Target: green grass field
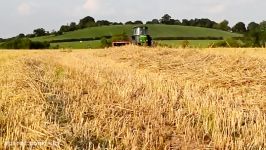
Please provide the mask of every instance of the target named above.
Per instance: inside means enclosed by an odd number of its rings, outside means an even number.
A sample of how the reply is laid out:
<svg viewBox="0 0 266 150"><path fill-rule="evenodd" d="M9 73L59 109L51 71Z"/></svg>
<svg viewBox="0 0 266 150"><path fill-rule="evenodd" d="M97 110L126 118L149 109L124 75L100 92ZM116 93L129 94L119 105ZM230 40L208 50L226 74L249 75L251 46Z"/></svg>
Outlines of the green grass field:
<svg viewBox="0 0 266 150"><path fill-rule="evenodd" d="M150 34L153 38L164 37L222 37L226 38L235 37L239 37L243 35L214 29L188 26L172 25L148 25ZM92 27L79 30L71 32L64 33L63 35L57 36L45 36L33 38L32 40L37 41L46 41L61 40L72 39L91 38L107 36L111 36L120 34L125 33L129 36L131 36L134 25L116 25L114 26L110 26ZM78 49L83 48L81 49L88 48L100 48L102 44L98 41L89 41L83 42L75 41L77 42L52 43L51 46L54 47L59 44L59 48L69 48ZM211 40L190 40L189 42L191 47L201 47L206 48L210 44L217 41ZM165 41L160 41L160 43L169 45L173 47L178 47L182 44L182 40L163 40Z"/></svg>
<svg viewBox="0 0 266 150"><path fill-rule="evenodd" d="M156 38L157 37L222 37L226 38L233 37L237 37L242 36L242 35L234 33L222 31L220 30L206 28L198 27L187 26L171 25L148 25L149 29L152 36Z"/></svg>
<svg viewBox="0 0 266 150"><path fill-rule="evenodd" d="M189 46L194 47L202 48L206 48L210 45L219 41L221 40L188 40L189 42ZM177 48L181 46L183 41L185 40L164 40L162 41L157 41L158 43L168 45L172 47Z"/></svg>
<svg viewBox="0 0 266 150"><path fill-rule="evenodd" d="M222 37L226 38L231 37L236 37L243 36L240 34L232 33L219 30L206 28L196 27L187 26L171 25L147 25L149 28L150 33L153 38L162 37ZM71 32L64 33L63 35L57 36L46 36L34 38L31 40L40 41L49 41L56 40L71 39L90 38L106 36L110 36L120 34L124 32L128 35L130 36L132 33L132 29L133 25L117 25L115 26L110 26L92 27L75 31Z"/></svg>
<svg viewBox="0 0 266 150"><path fill-rule="evenodd" d="M96 41L91 41L75 42L69 42L55 43L51 43L51 47L56 47L58 44L59 48L64 48L79 49L85 49L89 48L94 49L101 48L101 42L98 40L94 40Z"/></svg>

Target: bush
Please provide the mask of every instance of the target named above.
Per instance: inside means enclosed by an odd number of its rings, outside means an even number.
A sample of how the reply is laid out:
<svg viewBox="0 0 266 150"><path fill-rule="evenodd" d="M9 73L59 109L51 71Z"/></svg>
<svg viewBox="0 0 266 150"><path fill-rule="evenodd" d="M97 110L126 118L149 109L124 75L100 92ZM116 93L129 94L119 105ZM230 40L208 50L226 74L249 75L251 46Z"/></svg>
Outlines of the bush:
<svg viewBox="0 0 266 150"><path fill-rule="evenodd" d="M182 40L181 46L182 48L186 48L189 47L190 44L188 40L184 40L183 42Z"/></svg>
<svg viewBox="0 0 266 150"><path fill-rule="evenodd" d="M6 42L1 45L0 46L1 48L8 49L46 49L50 47L50 43L48 42L39 42L31 41L30 39L26 38L17 38Z"/></svg>
<svg viewBox="0 0 266 150"><path fill-rule="evenodd" d="M110 47L111 45L111 41L104 37L101 39L101 47L105 48L106 47Z"/></svg>
<svg viewBox="0 0 266 150"><path fill-rule="evenodd" d="M15 40L11 40L6 42L1 45L1 48L10 49L30 49L30 45L31 41L28 39L13 39Z"/></svg>
<svg viewBox="0 0 266 150"><path fill-rule="evenodd" d="M242 39L240 40L244 43L244 47L261 47L261 43L259 39L259 37L254 37L246 36Z"/></svg>
<svg viewBox="0 0 266 150"><path fill-rule="evenodd" d="M48 42L35 42L31 41L30 49L48 49L50 47L50 43Z"/></svg>
<svg viewBox="0 0 266 150"><path fill-rule="evenodd" d="M210 45L208 46L213 48L220 47L228 47L227 43L225 42L227 41L222 40L224 41L220 41L213 43Z"/></svg>
<svg viewBox="0 0 266 150"><path fill-rule="evenodd" d="M54 35L57 36L63 35L63 32L62 31L58 31L57 33L56 31Z"/></svg>

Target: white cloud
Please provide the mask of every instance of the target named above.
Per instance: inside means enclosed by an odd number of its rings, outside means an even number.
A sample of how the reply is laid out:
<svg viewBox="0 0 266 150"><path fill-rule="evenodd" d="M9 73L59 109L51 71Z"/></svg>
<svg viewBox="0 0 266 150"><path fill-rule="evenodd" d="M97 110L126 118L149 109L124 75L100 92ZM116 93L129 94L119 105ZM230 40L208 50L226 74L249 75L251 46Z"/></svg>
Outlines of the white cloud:
<svg viewBox="0 0 266 150"><path fill-rule="evenodd" d="M27 3L21 3L17 8L18 13L21 15L29 15L31 12L31 6Z"/></svg>
<svg viewBox="0 0 266 150"><path fill-rule="evenodd" d="M86 0L83 6L84 9L90 12L93 12L98 10L99 8L99 0Z"/></svg>
<svg viewBox="0 0 266 150"><path fill-rule="evenodd" d="M225 4L213 4L215 5L211 5L206 11L209 13L214 13L215 14L224 12L226 9L226 8Z"/></svg>

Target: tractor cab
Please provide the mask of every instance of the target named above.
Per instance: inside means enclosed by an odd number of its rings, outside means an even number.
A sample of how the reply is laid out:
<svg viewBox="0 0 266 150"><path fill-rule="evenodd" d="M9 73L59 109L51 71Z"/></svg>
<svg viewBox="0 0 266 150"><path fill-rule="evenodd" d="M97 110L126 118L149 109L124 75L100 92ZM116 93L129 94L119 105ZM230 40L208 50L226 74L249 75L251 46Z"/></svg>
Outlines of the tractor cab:
<svg viewBox="0 0 266 150"><path fill-rule="evenodd" d="M133 32L132 39L133 43L137 45L145 45L150 46L152 45L152 41L151 37L148 32L148 27L146 26L137 26L133 28Z"/></svg>
<svg viewBox="0 0 266 150"><path fill-rule="evenodd" d="M134 27L133 30L133 34L134 36L147 35L148 33L148 27L144 26L136 26L138 27Z"/></svg>
<svg viewBox="0 0 266 150"><path fill-rule="evenodd" d="M149 27L145 26L141 25L143 26L137 26L133 27L132 40L128 39L129 40L123 40L113 41L112 44L114 46L122 46L127 45L131 43L136 45L145 46L152 46L152 39L150 35L149 36L148 28Z"/></svg>

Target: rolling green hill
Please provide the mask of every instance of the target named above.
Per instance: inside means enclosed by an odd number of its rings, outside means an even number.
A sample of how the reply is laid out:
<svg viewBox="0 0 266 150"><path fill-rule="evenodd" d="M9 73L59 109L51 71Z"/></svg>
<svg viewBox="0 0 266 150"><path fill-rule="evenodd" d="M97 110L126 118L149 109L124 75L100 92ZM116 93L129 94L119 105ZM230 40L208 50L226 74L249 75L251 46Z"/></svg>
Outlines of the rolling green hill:
<svg viewBox="0 0 266 150"><path fill-rule="evenodd" d="M214 29L188 26L170 25L146 25L149 27L150 33L153 38L164 37L222 37L226 38L231 37L239 37L243 35ZM114 26L110 26L92 27L79 30L71 32L64 33L63 35L57 36L46 36L34 38L31 40L44 41L61 40L70 39L91 38L106 36L109 36L125 33L130 36L132 33L132 29L133 25L118 25Z"/></svg>

